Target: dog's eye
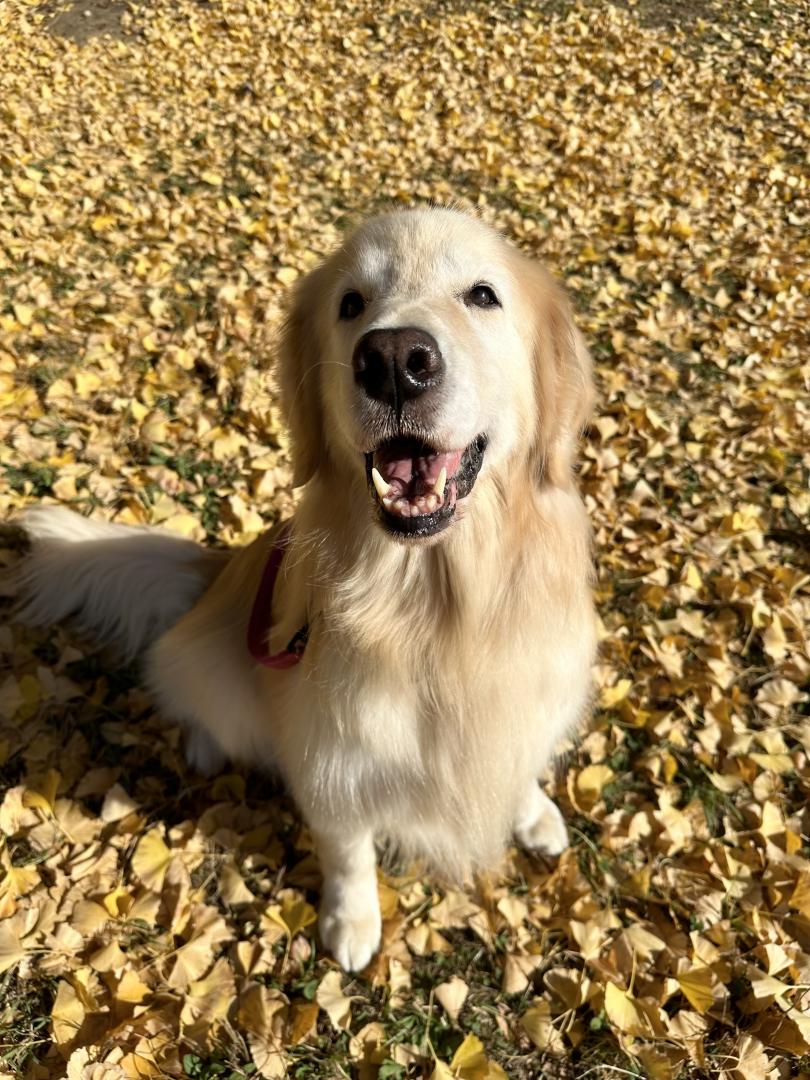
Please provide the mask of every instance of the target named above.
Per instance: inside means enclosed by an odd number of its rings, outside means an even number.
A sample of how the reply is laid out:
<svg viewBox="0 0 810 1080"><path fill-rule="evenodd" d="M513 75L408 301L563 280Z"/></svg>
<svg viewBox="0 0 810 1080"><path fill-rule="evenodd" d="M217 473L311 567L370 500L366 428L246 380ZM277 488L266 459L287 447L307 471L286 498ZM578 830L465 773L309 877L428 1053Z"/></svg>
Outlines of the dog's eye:
<svg viewBox="0 0 810 1080"><path fill-rule="evenodd" d="M482 308L501 306L496 294L490 286L485 284L477 284L470 289L464 296L464 301L467 306L472 306Z"/></svg>
<svg viewBox="0 0 810 1080"><path fill-rule="evenodd" d="M339 318L342 320L352 320L361 314L365 307L365 302L361 294L356 291L349 291L342 298L339 311Z"/></svg>

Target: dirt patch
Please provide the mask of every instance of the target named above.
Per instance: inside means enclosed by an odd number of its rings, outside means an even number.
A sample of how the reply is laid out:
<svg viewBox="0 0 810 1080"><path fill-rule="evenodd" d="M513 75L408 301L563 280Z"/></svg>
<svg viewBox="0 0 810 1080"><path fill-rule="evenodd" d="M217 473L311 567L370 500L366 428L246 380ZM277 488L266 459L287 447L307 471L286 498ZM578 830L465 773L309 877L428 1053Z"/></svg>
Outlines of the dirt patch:
<svg viewBox="0 0 810 1080"><path fill-rule="evenodd" d="M692 0L687 4L680 0L610 0L614 5L632 11L642 27L679 29L689 32L699 21L718 29L732 29L741 23L741 14L738 6L729 4L723 0ZM755 0L742 17L743 22L746 17L768 21L773 18L766 2Z"/></svg>
<svg viewBox="0 0 810 1080"><path fill-rule="evenodd" d="M45 26L50 33L73 40L79 44L83 44L96 37L109 36L121 41L131 36L124 24L124 15L131 10L133 5L126 0L57 0L49 0L41 9L50 17Z"/></svg>

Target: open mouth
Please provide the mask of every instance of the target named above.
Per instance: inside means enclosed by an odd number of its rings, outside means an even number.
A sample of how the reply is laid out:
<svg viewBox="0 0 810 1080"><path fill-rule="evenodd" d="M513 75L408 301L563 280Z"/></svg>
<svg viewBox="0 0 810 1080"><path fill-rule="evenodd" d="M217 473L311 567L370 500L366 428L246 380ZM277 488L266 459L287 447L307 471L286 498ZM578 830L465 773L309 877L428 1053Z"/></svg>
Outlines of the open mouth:
<svg viewBox="0 0 810 1080"><path fill-rule="evenodd" d="M415 438L397 437L382 443L371 453L366 454L366 470L369 487L378 506L382 524L389 531L405 537L427 537L438 533L450 523L459 501L470 493L479 474L488 440L482 433L463 450L439 451Z"/></svg>

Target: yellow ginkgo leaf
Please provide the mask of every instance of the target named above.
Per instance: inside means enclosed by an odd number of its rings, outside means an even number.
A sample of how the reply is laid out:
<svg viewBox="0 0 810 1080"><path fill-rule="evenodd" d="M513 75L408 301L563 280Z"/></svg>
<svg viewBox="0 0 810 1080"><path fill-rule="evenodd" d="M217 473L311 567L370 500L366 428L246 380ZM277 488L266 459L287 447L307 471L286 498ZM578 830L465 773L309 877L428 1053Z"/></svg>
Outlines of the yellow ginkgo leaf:
<svg viewBox="0 0 810 1080"><path fill-rule="evenodd" d="M446 954L452 952L452 947L446 938L427 923L423 922L418 926L412 927L405 935L406 942L411 952L418 956L422 956L435 953Z"/></svg>
<svg viewBox="0 0 810 1080"><path fill-rule="evenodd" d="M179 513L172 515L162 522L162 527L185 537L199 541L205 539L205 531L197 517L190 513Z"/></svg>
<svg viewBox="0 0 810 1080"><path fill-rule="evenodd" d="M190 984L187 989L185 1004L181 1014L181 1025L189 1025L203 1021L208 1026L223 1020L227 1015L235 994L235 986L233 972L225 957L218 960L206 976Z"/></svg>
<svg viewBox="0 0 810 1080"><path fill-rule="evenodd" d="M100 972L119 972L123 970L127 962L127 956L120 948L117 941L114 940L89 955L88 962L93 969Z"/></svg>
<svg viewBox="0 0 810 1080"><path fill-rule="evenodd" d="M74 379L77 393L82 397L87 397L99 390L102 385L102 381L100 377L97 373L89 371L80 371L75 374Z"/></svg>
<svg viewBox="0 0 810 1080"><path fill-rule="evenodd" d="M173 856L171 851L166 845L157 828L153 828L142 837L138 844L132 859L132 869L145 886L154 891L159 891L162 887L166 872Z"/></svg>
<svg viewBox="0 0 810 1080"><path fill-rule="evenodd" d="M0 896L8 895L15 899L27 894L39 884L41 879L39 871L33 866L22 866L18 867L10 864L5 870L4 876L0 880Z"/></svg>
<svg viewBox="0 0 810 1080"><path fill-rule="evenodd" d="M0 974L12 968L23 958L25 951L21 939L18 926L15 920L8 918L0 921Z"/></svg>
<svg viewBox="0 0 810 1080"><path fill-rule="evenodd" d="M105 906L95 901L85 900L80 900L75 906L71 915L70 924L77 932L88 938L93 936L109 922L111 915Z"/></svg>
<svg viewBox="0 0 810 1080"><path fill-rule="evenodd" d="M106 214L101 214L93 217L90 224L91 229L95 233L102 233L108 231L116 222L115 216Z"/></svg>
<svg viewBox="0 0 810 1080"><path fill-rule="evenodd" d="M333 1026L337 1029L348 1030L351 1020L351 1005L352 999L344 994L341 985L341 974L337 971L330 971L322 979L315 993L315 999L317 1003L327 1014Z"/></svg>
<svg viewBox="0 0 810 1080"><path fill-rule="evenodd" d="M455 1075L453 1071L444 1063L437 1061L433 1070L430 1076L430 1080L455 1080Z"/></svg>
<svg viewBox="0 0 810 1080"><path fill-rule="evenodd" d="M54 1042L61 1047L72 1042L76 1036L86 1016L85 1006L73 985L63 979L59 984L55 1000L51 1012L51 1029Z"/></svg>
<svg viewBox="0 0 810 1080"><path fill-rule="evenodd" d="M469 993L469 986L464 980L457 976L453 976L449 981L441 984L435 988L435 996L455 1024Z"/></svg>
<svg viewBox="0 0 810 1080"><path fill-rule="evenodd" d="M482 1041L475 1034L468 1034L457 1049L449 1065L449 1074L459 1080L508 1080L506 1075L498 1064L487 1059Z"/></svg>
<svg viewBox="0 0 810 1080"><path fill-rule="evenodd" d="M578 773L576 784L577 791L592 798L597 798L606 784L610 782L615 776L614 771L606 763L587 766Z"/></svg>
<svg viewBox="0 0 810 1080"><path fill-rule="evenodd" d="M318 1002L302 1002L292 1006L290 1013L290 1023L289 1040L292 1045L296 1045L308 1039L314 1034L317 1021L318 1009Z"/></svg>
<svg viewBox="0 0 810 1080"><path fill-rule="evenodd" d="M253 902L257 899L246 885L242 876L233 862L227 862L223 867L219 876L219 894L228 905L239 905Z"/></svg>
<svg viewBox="0 0 810 1080"><path fill-rule="evenodd" d="M181 946L174 955L174 963L167 982L170 987L186 990L190 983L201 978L212 963L212 943L206 935L202 935Z"/></svg>
<svg viewBox="0 0 810 1080"><path fill-rule="evenodd" d="M151 1056L147 1057L142 1054L132 1052L124 1055L120 1061L119 1067L123 1075L128 1080L141 1080L141 1078L160 1077L165 1075L160 1067L155 1062Z"/></svg>
<svg viewBox="0 0 810 1080"><path fill-rule="evenodd" d="M789 902L790 906L801 912L810 919L810 871L804 869L799 875L794 888L789 898Z"/></svg>
<svg viewBox="0 0 810 1080"><path fill-rule="evenodd" d="M314 908L306 901L299 899L285 899L282 904L271 905L266 911L266 917L280 926L291 938L316 922L317 914Z"/></svg>
<svg viewBox="0 0 810 1080"><path fill-rule="evenodd" d="M475 1034L468 1034L456 1050L450 1063L450 1068L455 1071L466 1070L477 1067L486 1063L483 1044Z"/></svg>
<svg viewBox="0 0 810 1080"><path fill-rule="evenodd" d="M600 695L600 703L603 708L609 709L614 707L626 698L632 686L631 679L619 679L613 686L602 688Z"/></svg>
<svg viewBox="0 0 810 1080"><path fill-rule="evenodd" d="M152 991L148 985L144 983L135 971L128 969L122 974L115 991L115 997L120 1001L132 1004L139 1004L151 995Z"/></svg>
<svg viewBox="0 0 810 1080"><path fill-rule="evenodd" d="M151 926L155 923L160 904L160 897L154 893L145 890L141 895L136 897L126 912L126 918L131 921L139 921Z"/></svg>
<svg viewBox="0 0 810 1080"><path fill-rule="evenodd" d="M693 969L677 976L677 981L683 994L694 1008L700 1013L705 1013L714 1003L712 988L717 981L711 969L707 967Z"/></svg>
<svg viewBox="0 0 810 1080"><path fill-rule="evenodd" d="M544 999L536 999L534 1004L528 1008L521 1018L521 1025L536 1047L541 1050L547 1049L553 1041L555 1030L552 1021L550 1003Z"/></svg>
<svg viewBox="0 0 810 1080"><path fill-rule="evenodd" d="M608 982L605 991L605 1010L610 1021L622 1034L639 1035L648 1034L649 1029L643 1020L643 1016L634 999L629 993L622 990L613 982Z"/></svg>
<svg viewBox="0 0 810 1080"><path fill-rule="evenodd" d="M49 769L43 778L39 780L35 789L26 789L23 798L23 805L30 808L39 810L49 813L53 810L61 775L57 770Z"/></svg>
<svg viewBox="0 0 810 1080"><path fill-rule="evenodd" d="M763 769L772 771L781 775L785 775L793 771L794 767L794 762L790 755L786 753L776 753L772 754L756 753L752 753L748 756Z"/></svg>
<svg viewBox="0 0 810 1080"><path fill-rule="evenodd" d="M15 317L22 327L28 327L31 323L36 309L31 305L24 303L15 303L12 306Z"/></svg>

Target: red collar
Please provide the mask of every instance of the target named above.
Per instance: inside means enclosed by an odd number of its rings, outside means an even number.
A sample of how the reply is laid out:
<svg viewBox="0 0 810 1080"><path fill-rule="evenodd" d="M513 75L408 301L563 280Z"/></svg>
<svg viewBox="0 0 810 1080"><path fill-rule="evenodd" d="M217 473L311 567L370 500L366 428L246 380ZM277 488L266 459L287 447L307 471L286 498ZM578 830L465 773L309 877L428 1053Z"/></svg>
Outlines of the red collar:
<svg viewBox="0 0 810 1080"><path fill-rule="evenodd" d="M268 654L267 640L272 614L272 602L275 584L286 550L291 532L291 525L287 522L281 529L272 545L252 607L247 634L248 649L253 659L263 666L277 670L290 668L301 661L307 643L308 631L307 624L298 630L285 649L274 654Z"/></svg>

